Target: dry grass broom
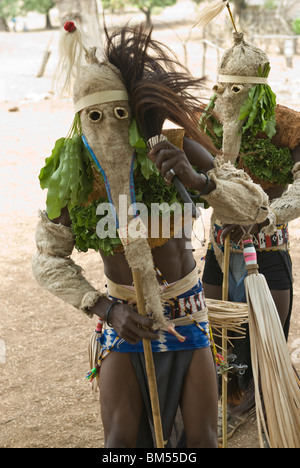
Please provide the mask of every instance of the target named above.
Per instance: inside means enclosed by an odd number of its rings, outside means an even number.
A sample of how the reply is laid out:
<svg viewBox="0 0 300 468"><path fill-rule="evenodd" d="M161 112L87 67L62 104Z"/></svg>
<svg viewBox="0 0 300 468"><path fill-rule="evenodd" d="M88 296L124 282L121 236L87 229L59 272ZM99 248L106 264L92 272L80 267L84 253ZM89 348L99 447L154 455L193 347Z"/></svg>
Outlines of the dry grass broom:
<svg viewBox="0 0 300 468"><path fill-rule="evenodd" d="M277 310L273 299L264 276L258 273L256 253L251 236L243 237L244 254L248 275L245 280L245 287L248 307L251 356L255 390L256 409L260 446L263 447L262 431L264 433L270 448L300 448L300 396L299 379L294 370L290 359L289 352Z"/></svg>

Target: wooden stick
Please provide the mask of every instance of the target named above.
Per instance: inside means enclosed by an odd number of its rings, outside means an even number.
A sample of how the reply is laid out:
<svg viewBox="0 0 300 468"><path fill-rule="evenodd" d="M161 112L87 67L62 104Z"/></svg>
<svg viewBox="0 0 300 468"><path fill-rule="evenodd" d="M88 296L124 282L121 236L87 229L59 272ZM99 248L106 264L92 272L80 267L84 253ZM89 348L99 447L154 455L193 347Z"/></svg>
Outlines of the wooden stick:
<svg viewBox="0 0 300 468"><path fill-rule="evenodd" d="M235 32L238 33L238 31L236 27L234 19L230 8L229 3L227 3L226 7L227 7L230 17L231 20L234 28Z"/></svg>
<svg viewBox="0 0 300 468"><path fill-rule="evenodd" d="M149 389L152 411L154 427L156 439L157 448L164 448L164 442L161 419L157 387L155 369L152 352L151 341L146 339L143 339L144 352ZM145 302L143 292L143 288L141 275L139 270L132 271L134 283L136 294L138 311L140 315L146 316Z"/></svg>
<svg viewBox="0 0 300 468"><path fill-rule="evenodd" d="M229 270L230 248L230 233L226 238L224 242L224 262L223 273L222 296L222 301L228 301L229 279ZM227 377L227 373L223 373L222 376L222 428L223 448L227 448L227 384L228 380ZM222 331L222 351L225 364L227 361L227 328L223 326Z"/></svg>
<svg viewBox="0 0 300 468"><path fill-rule="evenodd" d="M41 77L45 74L44 73L46 66L51 54L50 47L52 41L54 36L54 33L53 33L50 38L43 56L42 63L40 69L37 74L37 77Z"/></svg>

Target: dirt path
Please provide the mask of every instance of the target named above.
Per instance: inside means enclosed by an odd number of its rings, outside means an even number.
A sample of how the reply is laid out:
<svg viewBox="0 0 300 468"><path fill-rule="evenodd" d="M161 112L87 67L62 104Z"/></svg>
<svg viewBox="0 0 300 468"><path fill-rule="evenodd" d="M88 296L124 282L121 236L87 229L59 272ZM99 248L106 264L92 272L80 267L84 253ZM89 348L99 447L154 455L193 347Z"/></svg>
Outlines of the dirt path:
<svg viewBox="0 0 300 468"><path fill-rule="evenodd" d="M38 68L44 46L47 42L49 33L10 35L1 34L0 56L5 84L5 102L0 102L0 134L1 148L0 171L0 237L1 241L0 270L1 311L0 318L0 447L15 448L103 447L103 434L99 411L98 396L93 394L90 385L84 380L89 367L87 353L87 344L95 323L41 289L36 283L31 272L31 258L35 251L34 236L38 209L44 207L45 194L40 190L37 176L56 139L66 134L72 120L72 107L70 102L54 102L42 98L50 91L51 61L45 78L38 80L33 77ZM298 221L291 224L292 251L295 282L295 300L290 339L290 346L294 361L299 370L300 304L300 246L300 225ZM103 267L98 255L91 252L86 254L75 253L74 259L84 267L88 279L97 287L104 288ZM230 447L256 448L258 444L255 422L251 421L230 440ZM20 110L15 112L8 112L15 104ZM201 259L201 252L197 252L197 258Z"/></svg>

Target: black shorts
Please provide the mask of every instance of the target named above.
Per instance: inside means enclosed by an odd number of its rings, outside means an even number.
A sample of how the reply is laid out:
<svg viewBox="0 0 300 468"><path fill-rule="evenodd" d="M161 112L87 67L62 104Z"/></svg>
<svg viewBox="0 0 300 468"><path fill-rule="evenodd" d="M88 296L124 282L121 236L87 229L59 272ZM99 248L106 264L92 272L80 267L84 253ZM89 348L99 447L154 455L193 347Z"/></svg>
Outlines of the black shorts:
<svg viewBox="0 0 300 468"><path fill-rule="evenodd" d="M290 255L288 251L278 250L276 251L257 251L257 259L259 267L259 273L264 274L270 290L285 290L292 289L292 264ZM222 286L223 278L223 273L217 261L213 250L207 250L204 270L202 278L202 282L205 283L218 286Z"/></svg>

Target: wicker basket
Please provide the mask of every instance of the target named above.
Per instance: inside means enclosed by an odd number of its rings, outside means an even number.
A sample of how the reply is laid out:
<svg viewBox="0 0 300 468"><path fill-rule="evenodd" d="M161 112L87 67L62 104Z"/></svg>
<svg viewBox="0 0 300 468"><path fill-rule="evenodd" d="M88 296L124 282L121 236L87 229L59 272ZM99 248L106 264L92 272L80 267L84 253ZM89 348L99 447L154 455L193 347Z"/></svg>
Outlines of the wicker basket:
<svg viewBox="0 0 300 468"><path fill-rule="evenodd" d="M167 137L168 141L174 145L178 148L182 150L183 148L183 139L185 134L185 130L181 128L171 128L169 129L163 129L162 133Z"/></svg>

